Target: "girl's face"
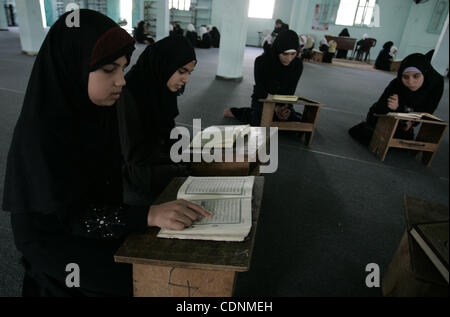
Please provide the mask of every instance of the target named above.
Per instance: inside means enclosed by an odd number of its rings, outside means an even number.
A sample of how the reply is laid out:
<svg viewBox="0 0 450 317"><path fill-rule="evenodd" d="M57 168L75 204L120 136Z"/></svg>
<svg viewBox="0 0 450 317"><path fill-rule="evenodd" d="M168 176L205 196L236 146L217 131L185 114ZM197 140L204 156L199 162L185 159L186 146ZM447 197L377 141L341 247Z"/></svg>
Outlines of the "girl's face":
<svg viewBox="0 0 450 317"><path fill-rule="evenodd" d="M407 72L402 75L402 82L406 87L412 91L416 91L421 88L424 82L424 77L422 73L418 72Z"/></svg>
<svg viewBox="0 0 450 317"><path fill-rule="evenodd" d="M279 57L280 61L284 66L288 66L294 59L297 55L297 53L282 53L278 55L280 56Z"/></svg>
<svg viewBox="0 0 450 317"><path fill-rule="evenodd" d="M189 77L196 65L196 61L193 61L189 63L178 69L169 79L167 83L167 86L170 91L174 93L181 89L189 80Z"/></svg>
<svg viewBox="0 0 450 317"><path fill-rule="evenodd" d="M127 57L123 56L112 63L103 66L97 70L89 74L88 92L90 100L95 104L99 106L112 106L119 98L123 87L126 83L124 76L124 70L128 62Z"/></svg>

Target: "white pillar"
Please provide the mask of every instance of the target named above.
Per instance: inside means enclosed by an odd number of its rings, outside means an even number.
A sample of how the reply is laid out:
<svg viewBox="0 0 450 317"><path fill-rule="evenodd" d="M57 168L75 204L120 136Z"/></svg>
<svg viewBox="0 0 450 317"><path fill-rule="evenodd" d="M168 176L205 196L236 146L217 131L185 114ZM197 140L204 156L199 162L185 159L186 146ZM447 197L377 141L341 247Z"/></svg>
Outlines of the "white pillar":
<svg viewBox="0 0 450 317"><path fill-rule="evenodd" d="M3 2L0 2L0 31L3 30L8 30L8 25L5 8L4 7Z"/></svg>
<svg viewBox="0 0 450 317"><path fill-rule="evenodd" d="M169 12L168 1L166 0L157 0L156 3L156 28L156 41L158 41L168 36L169 34Z"/></svg>
<svg viewBox="0 0 450 317"><path fill-rule="evenodd" d="M42 15L41 10L40 1L16 0L16 7L19 24L19 31L22 49L26 54L33 55L37 54L43 42L45 37L45 33L43 25Z"/></svg>
<svg viewBox="0 0 450 317"><path fill-rule="evenodd" d="M216 9L220 10L222 18L220 29L221 31L221 39L219 51L219 58L216 78L221 79L238 81L242 80L242 68L244 56L247 33L248 20L249 0L229 0L225 1L219 1L216 5Z"/></svg>
<svg viewBox="0 0 450 317"><path fill-rule="evenodd" d="M441 75L446 76L448 72L449 64L449 16L448 14L445 23L439 39L431 62L433 66Z"/></svg>

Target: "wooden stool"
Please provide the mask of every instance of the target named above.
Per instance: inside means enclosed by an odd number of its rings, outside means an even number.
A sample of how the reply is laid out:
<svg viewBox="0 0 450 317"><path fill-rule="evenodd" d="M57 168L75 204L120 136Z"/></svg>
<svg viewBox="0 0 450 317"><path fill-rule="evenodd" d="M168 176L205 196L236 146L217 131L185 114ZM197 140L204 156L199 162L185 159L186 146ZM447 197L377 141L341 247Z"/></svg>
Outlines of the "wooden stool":
<svg viewBox="0 0 450 317"><path fill-rule="evenodd" d="M449 220L448 206L435 203L412 197L405 196L404 200L407 228L403 236L399 246L383 278L382 286L383 296L407 297L440 296L448 297L448 284L415 240L410 236L409 232L415 224L438 221Z"/></svg>
<svg viewBox="0 0 450 317"><path fill-rule="evenodd" d="M390 71L396 73L397 73L400 67L401 63L404 60L395 60L391 62L391 64Z"/></svg>
<svg viewBox="0 0 450 317"><path fill-rule="evenodd" d="M446 122L417 119L407 119L410 121L421 123L421 127L415 140L406 140L394 138L399 122L402 119L386 115L375 115L378 119L375 131L373 135L369 148L371 152L376 153L380 160L384 161L388 151L392 147L414 150L417 157L422 152L422 161L425 165L430 166L435 155L443 138L448 125Z"/></svg>
<svg viewBox="0 0 450 317"><path fill-rule="evenodd" d="M237 272L244 272L249 270L263 193L264 177L255 177L252 198L252 228L247 238L242 242L232 242L193 240L184 240L157 238L158 228L150 228L147 233L130 235L115 255L115 262L128 263L133 265L134 297L231 297L233 293ZM154 204L159 204L175 200L179 189L187 178L175 178L164 191Z"/></svg>
<svg viewBox="0 0 450 317"><path fill-rule="evenodd" d="M300 96L297 102L287 102L284 100L274 100L272 95L268 95L267 99L258 100L264 103L261 124L262 127L276 127L280 130L285 131L292 131L305 132L305 145L309 146L312 142L316 127L320 110L320 107L324 105L312 100ZM276 104L293 104L304 105L304 109L302 117L302 122L291 122L273 121L273 117L275 112L275 108Z"/></svg>
<svg viewBox="0 0 450 317"><path fill-rule="evenodd" d="M322 62L323 60L323 54L324 56L323 52L314 49L312 52L312 54L311 59L316 62Z"/></svg>

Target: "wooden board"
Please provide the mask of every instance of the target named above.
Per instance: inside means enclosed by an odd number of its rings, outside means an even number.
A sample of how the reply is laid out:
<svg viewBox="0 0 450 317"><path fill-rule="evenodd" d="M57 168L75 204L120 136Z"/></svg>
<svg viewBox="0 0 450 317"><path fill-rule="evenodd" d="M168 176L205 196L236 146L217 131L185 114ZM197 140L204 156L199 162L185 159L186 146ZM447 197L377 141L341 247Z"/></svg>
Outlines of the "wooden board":
<svg viewBox="0 0 450 317"><path fill-rule="evenodd" d="M343 50L353 51L355 47L356 42L356 38L344 37L338 37L329 35L325 35L325 37L329 43L332 40L336 42L338 44L337 45L336 49Z"/></svg>
<svg viewBox="0 0 450 317"><path fill-rule="evenodd" d="M172 267L181 267L185 268L217 270L244 272L250 270L250 263L261 205L263 195L264 177L255 177L255 181L253 189L252 206L252 228L247 238L242 242L199 241L195 240L183 240L156 238L159 228L149 228L147 232L143 234L134 234L130 235L116 253L115 258L115 262L138 264L143 264ZM159 204L170 201L175 200L178 190L187 178L175 178L164 191L154 204Z"/></svg>
<svg viewBox="0 0 450 317"><path fill-rule="evenodd" d="M133 273L134 297L231 297L233 293L236 273L232 271L220 271L192 269L133 264Z"/></svg>

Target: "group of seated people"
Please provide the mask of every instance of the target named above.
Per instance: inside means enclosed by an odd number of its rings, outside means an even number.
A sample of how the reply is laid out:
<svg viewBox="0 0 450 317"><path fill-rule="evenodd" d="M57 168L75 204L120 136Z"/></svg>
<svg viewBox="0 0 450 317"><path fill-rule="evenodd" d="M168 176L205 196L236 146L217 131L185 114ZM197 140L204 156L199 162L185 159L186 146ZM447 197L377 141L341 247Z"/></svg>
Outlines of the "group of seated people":
<svg viewBox="0 0 450 317"><path fill-rule="evenodd" d="M169 35L172 36L176 35L181 36L185 36L194 47L199 48L218 48L220 45L220 33L216 26L209 25L207 26L203 25L199 28L199 32L197 33L193 24L188 24L187 27L186 34L179 24L180 23L175 22L170 24L169 25ZM154 39L146 33L145 28L145 21L140 21L137 26L133 31L133 35L137 42L142 44L151 45L155 43Z"/></svg>
<svg viewBox="0 0 450 317"><path fill-rule="evenodd" d="M124 70L130 62L135 45L135 40L112 20L98 12L84 9L80 11L83 23L75 30L65 25L66 13L52 26L40 50L31 74L21 113L16 125L8 157L3 198L3 209L11 212L11 222L16 245L23 256L22 260L25 270L23 294L27 296L133 296L132 267L114 262L114 254L130 233L145 232L148 227L183 230L202 217L211 217L210 213L200 206L182 199L158 205L154 201L174 176L189 175L189 166L174 163L170 158L170 147L176 141L169 138L179 112L177 99L182 95L197 64L195 49L185 36L172 35L146 47L128 73L124 76ZM296 32L289 30L279 33L272 45L266 47L254 64L254 82L250 108L225 109L224 115L255 126L260 125L263 104L259 101L271 94L294 95L303 71L303 64L299 56L300 42ZM376 121L375 113L406 110L434 112L443 93L443 79L432 67L424 55L414 54L404 59L397 76L370 110L362 131L352 129L351 134L359 139L367 137ZM289 104L278 104L273 119L281 121L302 121L302 115ZM69 263L77 263L81 269L80 287L68 288L65 267ZM398 131L410 135L415 125L407 121Z"/></svg>

